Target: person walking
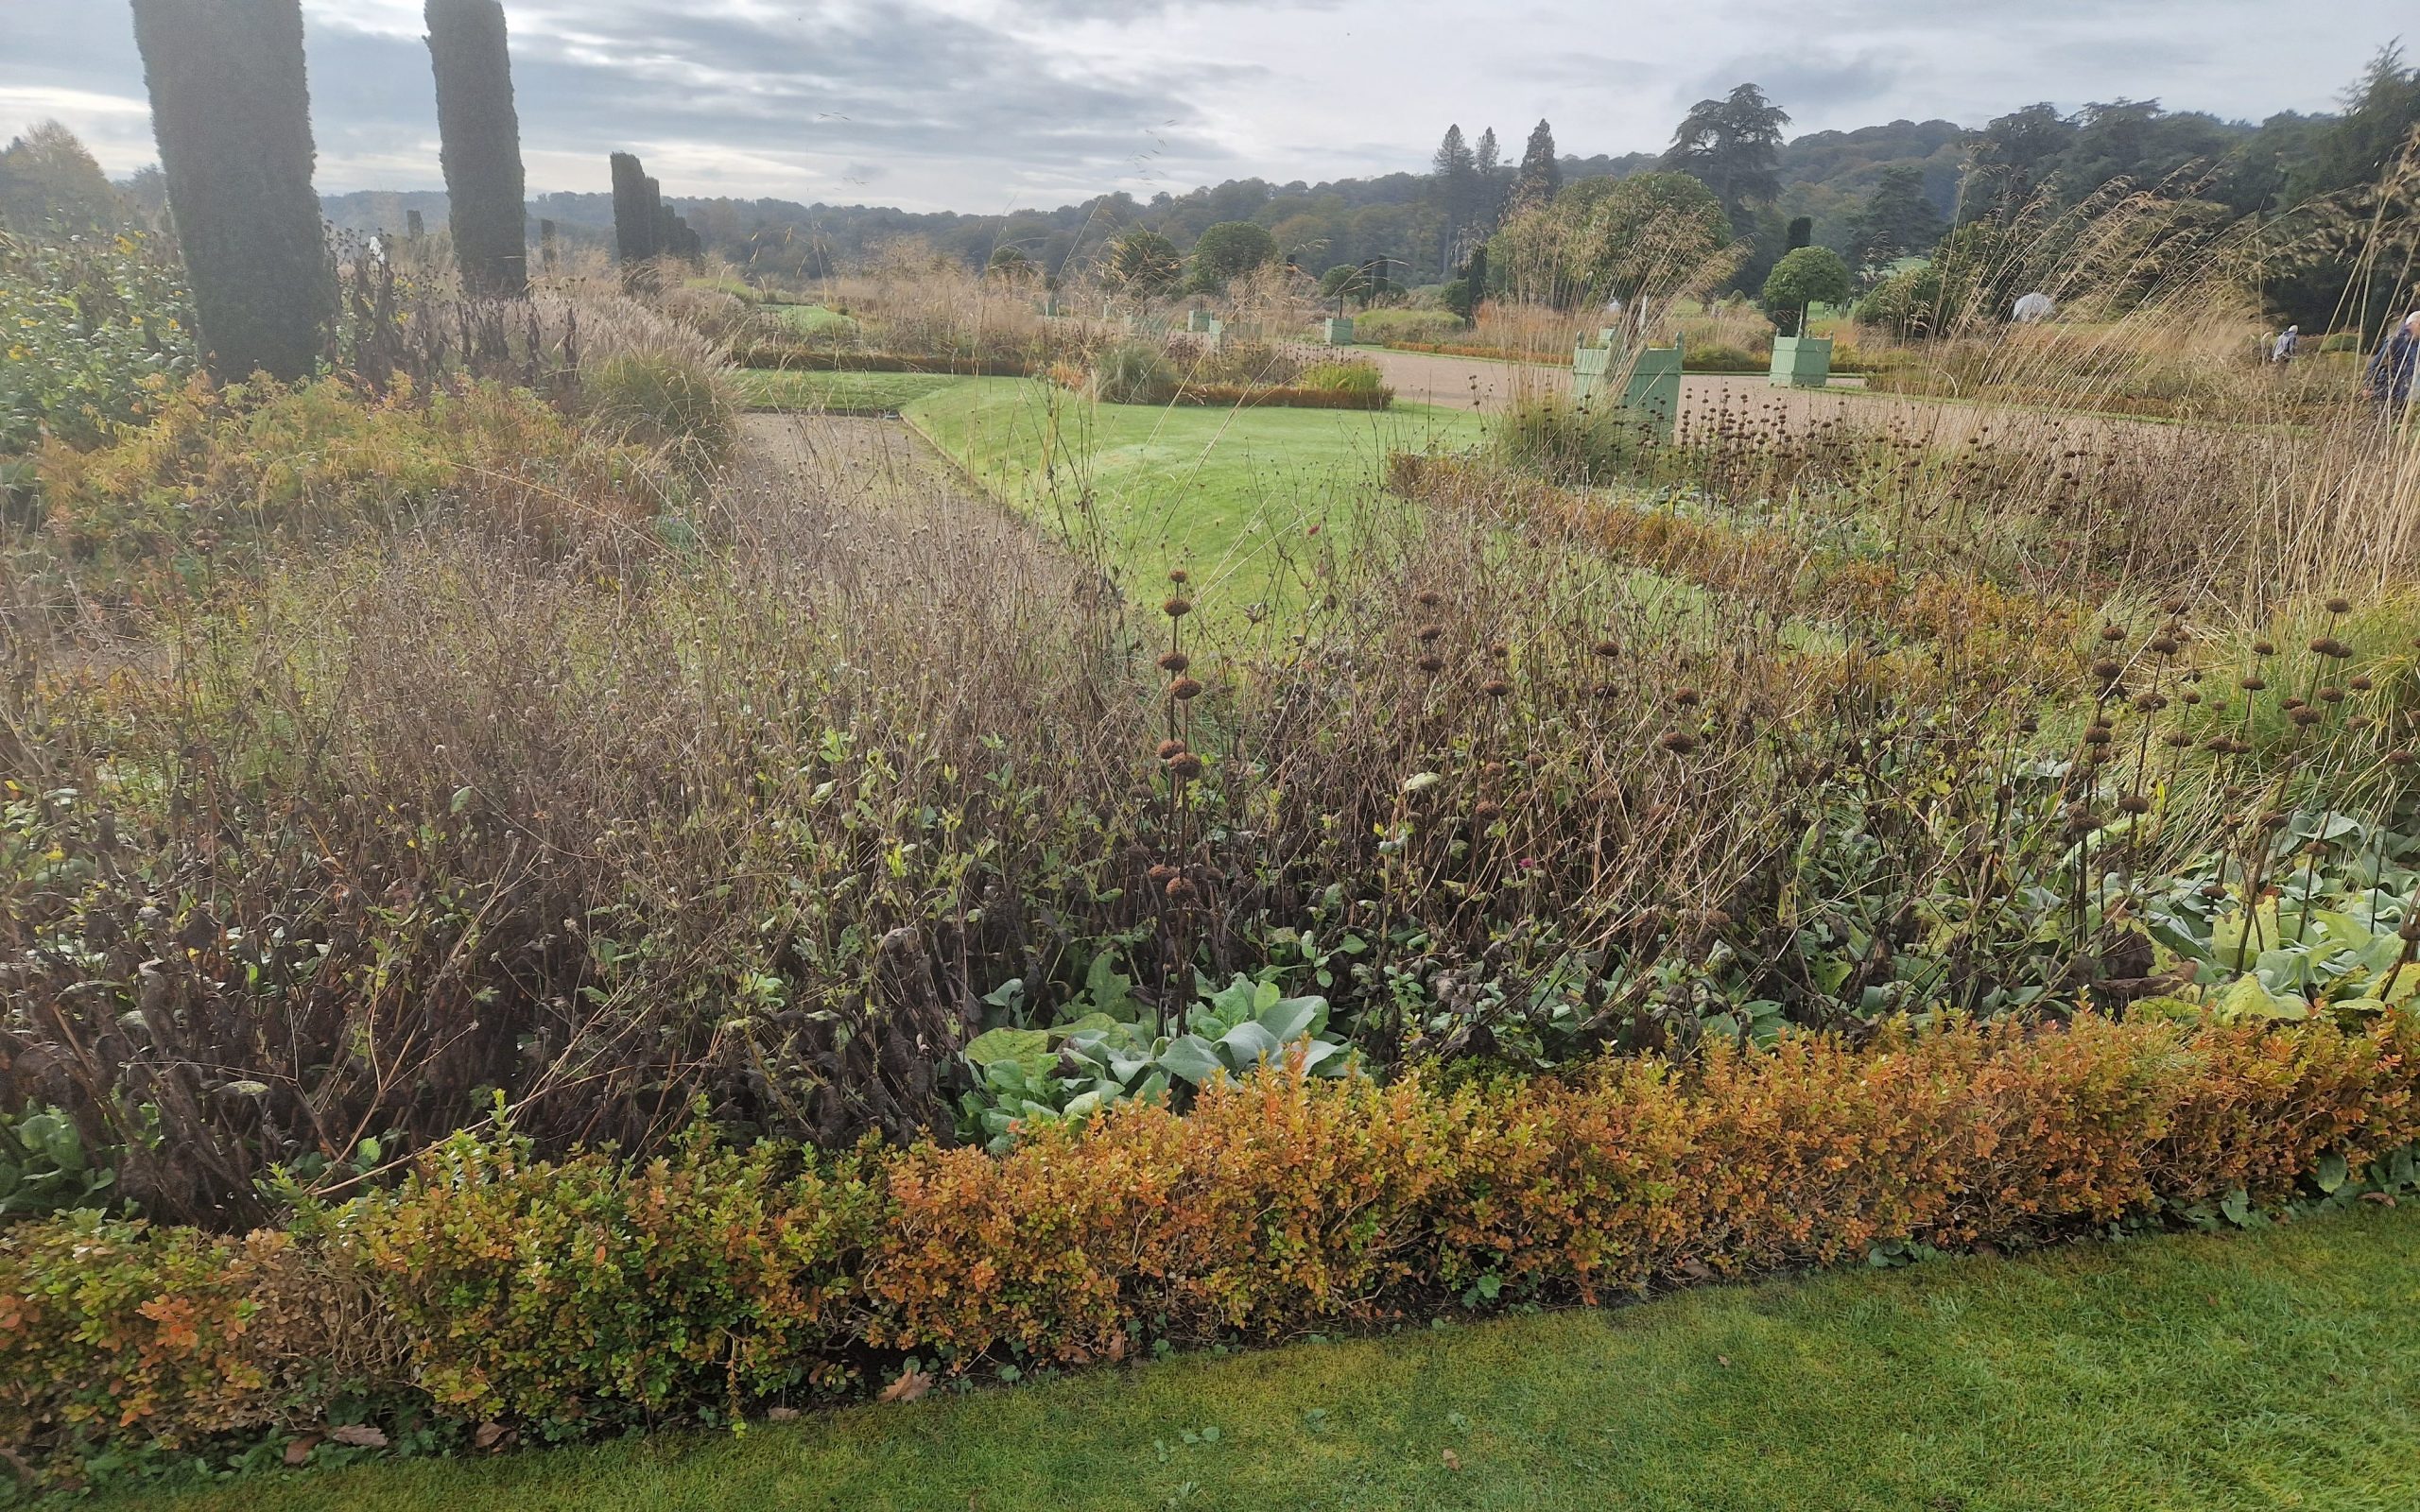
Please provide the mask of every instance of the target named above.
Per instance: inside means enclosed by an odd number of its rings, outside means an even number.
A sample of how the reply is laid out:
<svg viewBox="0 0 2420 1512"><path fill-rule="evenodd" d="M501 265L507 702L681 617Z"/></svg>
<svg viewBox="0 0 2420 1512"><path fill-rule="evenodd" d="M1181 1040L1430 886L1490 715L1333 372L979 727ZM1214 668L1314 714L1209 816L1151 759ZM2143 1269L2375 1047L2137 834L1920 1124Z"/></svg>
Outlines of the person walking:
<svg viewBox="0 0 2420 1512"><path fill-rule="evenodd" d="M2402 409L2413 401L2415 368L2420 368L2420 310L2415 310L2394 330L2374 358L2364 381L2364 390L2388 421L2397 420Z"/></svg>
<svg viewBox="0 0 2420 1512"><path fill-rule="evenodd" d="M2275 339L2272 358L2273 363L2282 365L2290 363L2298 353L2299 342L2299 330L2297 325L2290 325Z"/></svg>

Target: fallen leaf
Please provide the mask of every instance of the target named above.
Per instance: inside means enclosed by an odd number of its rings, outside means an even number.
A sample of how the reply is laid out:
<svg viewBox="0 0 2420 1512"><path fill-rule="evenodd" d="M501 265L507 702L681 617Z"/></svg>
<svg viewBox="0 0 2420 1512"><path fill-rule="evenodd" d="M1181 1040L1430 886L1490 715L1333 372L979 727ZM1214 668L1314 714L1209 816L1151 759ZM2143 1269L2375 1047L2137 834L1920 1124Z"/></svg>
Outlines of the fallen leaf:
<svg viewBox="0 0 2420 1512"><path fill-rule="evenodd" d="M321 1439L320 1435L308 1435L291 1440L284 1452L284 1463L290 1468L300 1467L305 1463Z"/></svg>
<svg viewBox="0 0 2420 1512"><path fill-rule="evenodd" d="M1125 1333L1121 1332L1111 1337L1106 1348L1107 1356L1112 1363L1123 1362L1127 1352L1128 1343Z"/></svg>
<svg viewBox="0 0 2420 1512"><path fill-rule="evenodd" d="M1727 1367L1731 1366L1732 1362L1728 1356L1718 1354L1715 1360L1719 1366Z"/></svg>
<svg viewBox="0 0 2420 1512"><path fill-rule="evenodd" d="M480 1451L492 1450L504 1437L506 1431L502 1424L492 1420L481 1423L474 1433L474 1446Z"/></svg>
<svg viewBox="0 0 2420 1512"><path fill-rule="evenodd" d="M377 1449L388 1447L389 1440L383 1431L371 1424L356 1424L333 1428L328 1436L333 1441L349 1447Z"/></svg>
<svg viewBox="0 0 2420 1512"><path fill-rule="evenodd" d="M784 1422L795 1420L801 1417L800 1411L796 1408L785 1406L776 1406L768 1411L768 1419L776 1422Z"/></svg>
<svg viewBox="0 0 2420 1512"><path fill-rule="evenodd" d="M1461 1461L1454 1451L1447 1449L1443 1452L1443 1463L1447 1469L1458 1471L1461 1468Z"/></svg>
<svg viewBox="0 0 2420 1512"><path fill-rule="evenodd" d="M928 1373L909 1369L881 1393L879 1400L886 1403L900 1403L912 1402L927 1393L933 1385L933 1379Z"/></svg>

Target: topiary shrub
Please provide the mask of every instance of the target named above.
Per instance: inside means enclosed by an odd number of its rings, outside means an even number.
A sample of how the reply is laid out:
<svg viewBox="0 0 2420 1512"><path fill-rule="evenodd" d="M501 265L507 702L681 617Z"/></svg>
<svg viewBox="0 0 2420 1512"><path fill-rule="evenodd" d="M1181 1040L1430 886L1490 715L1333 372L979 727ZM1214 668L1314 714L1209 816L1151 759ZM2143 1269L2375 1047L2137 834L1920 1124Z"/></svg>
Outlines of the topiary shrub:
<svg viewBox="0 0 2420 1512"><path fill-rule="evenodd" d="M441 151L455 248L466 289L475 294L517 299L528 291L524 172L510 61L506 18L499 0L427 0L425 17L436 84Z"/></svg>
<svg viewBox="0 0 2420 1512"><path fill-rule="evenodd" d="M210 369L222 382L238 382L259 371L289 383L310 374L324 352L336 308L335 282L313 178L314 159L300 0L135 0L133 14L167 189Z"/></svg>

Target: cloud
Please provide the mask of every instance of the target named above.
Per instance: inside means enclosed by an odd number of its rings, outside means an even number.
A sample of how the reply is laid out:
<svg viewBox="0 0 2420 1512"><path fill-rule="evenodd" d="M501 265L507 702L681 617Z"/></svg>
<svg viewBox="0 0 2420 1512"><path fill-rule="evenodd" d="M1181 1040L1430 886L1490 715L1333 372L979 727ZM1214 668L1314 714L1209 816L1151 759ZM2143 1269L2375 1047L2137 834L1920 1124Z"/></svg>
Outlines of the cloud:
<svg viewBox="0 0 2420 1512"><path fill-rule="evenodd" d="M1719 96L1741 82L1754 82L1787 111L1837 113L1841 107L1870 103L1876 121L1890 119L1889 94L1907 67L1904 60L1873 49L1843 57L1817 48L1784 52L1762 52L1737 56L1701 76L1698 97Z"/></svg>
<svg viewBox="0 0 2420 1512"><path fill-rule="evenodd" d="M1466 0L507 0L532 188L601 190L608 151L633 148L679 192L855 200L869 183L906 207L982 211L1252 176L1278 181L1421 169L1447 120L1497 125L1511 152L1531 120L1549 115L1566 151L1617 153L1660 146L1688 103L1753 77L1807 129L1940 115L1977 123L2029 100L2151 97L2235 116L2325 107L2373 45L2397 29L2411 0L2328 0L2326 26L2275 26L2286 0L2205 0L2189 28L2177 23L2181 0L2013 0L1983 14L1926 0L1706 0L1659 10L1627 9L1613 30L1600 0L1528 0L1476 11ZM427 189L439 184L433 96L418 0L305 0L322 189ZM54 114L86 136L112 172L125 173L154 156L126 0L0 0L9 61L0 94L0 140Z"/></svg>

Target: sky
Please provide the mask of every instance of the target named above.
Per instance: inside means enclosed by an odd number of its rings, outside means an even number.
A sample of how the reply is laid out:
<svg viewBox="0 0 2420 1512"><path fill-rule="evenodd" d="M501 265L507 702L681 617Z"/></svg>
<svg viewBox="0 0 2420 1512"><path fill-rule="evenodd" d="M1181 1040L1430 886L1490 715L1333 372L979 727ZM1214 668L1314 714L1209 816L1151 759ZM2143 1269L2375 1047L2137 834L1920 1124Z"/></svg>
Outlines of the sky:
<svg viewBox="0 0 2420 1512"><path fill-rule="evenodd" d="M2139 98L2255 120L2282 110L2325 111L2375 50L2414 19L2409 0L507 0L530 191L604 192L611 151L637 150L672 196L782 198L987 214L1063 204L1121 188L1139 198L1244 176L1282 182L1423 170L1447 123L1495 129L1511 159L1539 118L1551 120L1561 150L1582 155L1660 149L1689 103L1754 80L1793 115L1793 133L1939 116L1973 126L2024 104ZM304 0L321 192L441 188L421 0ZM0 0L0 139L47 117L65 121L117 176L157 160L127 0Z"/></svg>

